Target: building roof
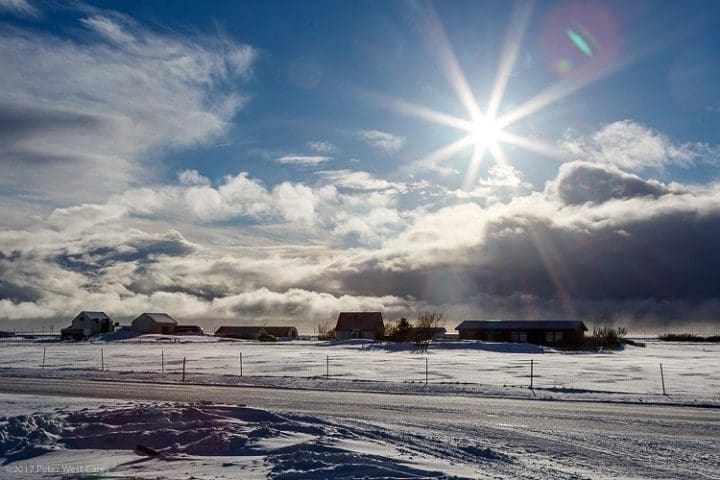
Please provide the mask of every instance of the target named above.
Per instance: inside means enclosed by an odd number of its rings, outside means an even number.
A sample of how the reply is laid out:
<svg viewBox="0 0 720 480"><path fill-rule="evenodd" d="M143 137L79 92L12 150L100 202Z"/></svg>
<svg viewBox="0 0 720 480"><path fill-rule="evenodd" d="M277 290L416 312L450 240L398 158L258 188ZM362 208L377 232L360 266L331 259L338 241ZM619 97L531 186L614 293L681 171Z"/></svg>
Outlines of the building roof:
<svg viewBox="0 0 720 480"><path fill-rule="evenodd" d="M176 321L166 313L142 313L139 318L145 315L151 318L155 323L165 325L177 325Z"/></svg>
<svg viewBox="0 0 720 480"><path fill-rule="evenodd" d="M509 321L495 320L488 321L472 320L464 320L454 330L574 330L579 328L584 331L588 330L583 321L563 320L513 320Z"/></svg>
<svg viewBox="0 0 720 480"><path fill-rule="evenodd" d="M341 312L338 317L336 327L336 331L341 330L347 330L374 331L383 326L383 318L381 312Z"/></svg>
<svg viewBox="0 0 720 480"><path fill-rule="evenodd" d="M277 334L272 332L284 332L286 333L297 329L293 326L221 326L216 330L215 334L255 334L261 330L265 330L268 333L275 335Z"/></svg>
<svg viewBox="0 0 720 480"><path fill-rule="evenodd" d="M81 311L79 315L77 316L83 315L92 320L103 320L107 319L108 320L110 319L108 315L104 312L98 311Z"/></svg>

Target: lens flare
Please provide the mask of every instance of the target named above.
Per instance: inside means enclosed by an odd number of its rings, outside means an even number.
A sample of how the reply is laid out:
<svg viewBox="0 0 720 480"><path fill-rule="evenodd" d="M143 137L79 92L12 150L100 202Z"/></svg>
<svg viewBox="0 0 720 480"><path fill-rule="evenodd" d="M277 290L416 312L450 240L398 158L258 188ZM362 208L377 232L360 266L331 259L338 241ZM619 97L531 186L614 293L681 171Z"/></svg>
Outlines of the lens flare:
<svg viewBox="0 0 720 480"><path fill-rule="evenodd" d="M567 29L566 33L568 37L579 50L588 57L592 57L594 54L593 49L591 46L580 33L572 29Z"/></svg>

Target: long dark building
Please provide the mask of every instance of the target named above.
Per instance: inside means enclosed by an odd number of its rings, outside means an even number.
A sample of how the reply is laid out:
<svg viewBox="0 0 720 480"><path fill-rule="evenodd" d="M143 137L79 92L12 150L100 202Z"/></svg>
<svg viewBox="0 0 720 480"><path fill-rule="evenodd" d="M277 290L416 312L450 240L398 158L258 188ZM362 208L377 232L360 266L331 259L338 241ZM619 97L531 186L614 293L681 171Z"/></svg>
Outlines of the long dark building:
<svg viewBox="0 0 720 480"><path fill-rule="evenodd" d="M215 336L218 337L253 340L257 339L262 332L280 338L298 338L298 329L293 326L221 326L215 331Z"/></svg>
<svg viewBox="0 0 720 480"><path fill-rule="evenodd" d="M488 341L522 343L529 343L541 345L560 346L574 346L579 345L583 342L584 334L588 329L582 321L558 320L514 320L510 321L494 320L489 321L471 320L465 320L456 327L459 334L460 339L470 339Z"/></svg>

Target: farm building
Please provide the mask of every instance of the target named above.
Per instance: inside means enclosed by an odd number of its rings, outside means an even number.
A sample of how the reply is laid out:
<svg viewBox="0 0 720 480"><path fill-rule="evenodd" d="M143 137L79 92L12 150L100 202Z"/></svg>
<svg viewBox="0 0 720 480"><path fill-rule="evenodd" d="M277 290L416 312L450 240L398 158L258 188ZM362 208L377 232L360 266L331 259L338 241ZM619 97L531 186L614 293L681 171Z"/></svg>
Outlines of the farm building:
<svg viewBox="0 0 720 480"><path fill-rule="evenodd" d="M441 339L447 332L444 327L412 327L409 332L409 339L424 338L436 340Z"/></svg>
<svg viewBox="0 0 720 480"><path fill-rule="evenodd" d="M177 322L166 313L143 313L132 321L131 326L132 330L138 333L145 334L173 334L176 332Z"/></svg>
<svg viewBox="0 0 720 480"><path fill-rule="evenodd" d="M258 339L262 332L278 338L298 338L298 333L297 328L293 326L220 326L215 333L216 337L253 340Z"/></svg>
<svg viewBox="0 0 720 480"><path fill-rule="evenodd" d="M490 341L521 343L529 343L541 345L566 346L573 346L582 343L584 336L584 332L588 330L582 321L551 320L521 321L483 321L467 320L460 323L456 328L459 333L460 339L470 339Z"/></svg>
<svg viewBox="0 0 720 480"><path fill-rule="evenodd" d="M67 339L80 340L88 338L93 335L103 333L108 333L114 330L115 325L110 318L105 312L89 311L82 311L73 319L70 326L65 328L61 329L61 339Z"/></svg>
<svg viewBox="0 0 720 480"><path fill-rule="evenodd" d="M175 328L175 334L191 334L204 335L202 328L196 325L177 325Z"/></svg>
<svg viewBox="0 0 720 480"><path fill-rule="evenodd" d="M384 326L383 317L381 312L341 312L338 317L337 323L335 329L336 339L340 340L351 339L382 339L384 335Z"/></svg>

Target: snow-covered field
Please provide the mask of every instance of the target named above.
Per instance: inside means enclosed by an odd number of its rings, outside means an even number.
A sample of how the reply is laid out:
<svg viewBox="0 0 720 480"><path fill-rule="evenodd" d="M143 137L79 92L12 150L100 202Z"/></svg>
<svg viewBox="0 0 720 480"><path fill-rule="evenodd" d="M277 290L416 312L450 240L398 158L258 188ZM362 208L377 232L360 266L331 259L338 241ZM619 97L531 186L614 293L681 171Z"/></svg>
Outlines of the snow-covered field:
<svg viewBox="0 0 720 480"><path fill-rule="evenodd" d="M182 359L186 358L186 379L191 382L268 385L314 388L344 388L382 390L412 389L419 386L435 392L487 392L496 395L508 395L527 390L530 384L531 359L535 391L556 397L605 398L683 403L720 403L720 344L677 343L649 341L646 348L628 346L622 351L602 353L570 353L524 344L506 344L468 341L436 343L426 352L415 352L410 345L375 344L364 341L332 342L293 341L269 344L247 341L229 341L211 337L145 335L140 339L81 342L34 342L0 341L0 372L6 375L85 376L161 381L181 381ZM662 396L661 363L667 396Z"/></svg>
<svg viewBox="0 0 720 480"><path fill-rule="evenodd" d="M267 344L202 337L153 336L85 342L2 341L0 347L0 386L33 381L38 392L56 395L61 385L66 395L78 395L80 383L104 397L139 388L140 393L118 398L161 398L172 401L139 401L27 396L29 386L13 390L24 394L0 394L0 479L59 478L253 479L372 478L526 478L530 479L683 478L720 478L717 467L720 462L720 420L717 409L597 403L519 401L485 397L501 397L720 406L720 345L648 342L647 348L628 346L622 351L603 353L567 353L530 345L471 342L440 342L425 352L415 352L411 346L360 341L334 342L293 341ZM285 387L333 391L236 388L182 385L182 359L186 359L186 383ZM139 443L161 453L150 457L135 450ZM218 402L183 403L192 387L196 399ZM163 397L143 396L149 390L162 391ZM662 395L660 362L668 395ZM350 391L405 393L401 396ZM534 390L529 389L531 359ZM115 383L129 380L149 383Z"/></svg>

